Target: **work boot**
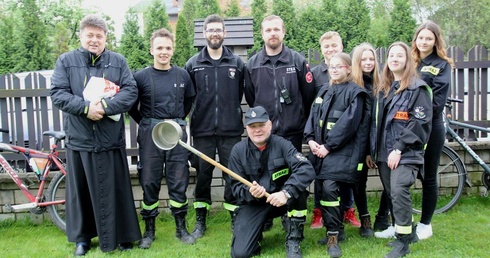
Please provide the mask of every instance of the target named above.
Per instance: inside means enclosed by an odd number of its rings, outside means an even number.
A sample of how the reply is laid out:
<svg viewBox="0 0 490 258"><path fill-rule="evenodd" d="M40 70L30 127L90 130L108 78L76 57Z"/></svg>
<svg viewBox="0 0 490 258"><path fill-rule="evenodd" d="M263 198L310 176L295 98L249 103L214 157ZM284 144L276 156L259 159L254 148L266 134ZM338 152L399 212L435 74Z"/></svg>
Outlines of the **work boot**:
<svg viewBox="0 0 490 258"><path fill-rule="evenodd" d="M289 225L290 223L290 219L287 214L287 213L281 216L281 223L283 227L283 229L285 232L289 232L288 231L290 227Z"/></svg>
<svg viewBox="0 0 490 258"><path fill-rule="evenodd" d="M150 248L152 243L155 239L155 217L151 217L153 218L149 218L145 219L145 231L141 240L139 244L139 248L143 249L147 249Z"/></svg>
<svg viewBox="0 0 490 258"><path fill-rule="evenodd" d="M337 239L338 242L343 242L346 238L345 232L344 228L339 228ZM325 245L328 243L328 236L326 237L321 239L317 241L318 244Z"/></svg>
<svg viewBox="0 0 490 258"><path fill-rule="evenodd" d="M373 237L374 235L374 233L371 226L370 215L368 214L364 215L362 215L360 219L361 219L361 226L359 230L361 237Z"/></svg>
<svg viewBox="0 0 490 258"><path fill-rule="evenodd" d="M330 257L334 258L341 257L342 253L341 252L340 246L338 242L338 232L327 232L327 240L328 238L327 245L327 253Z"/></svg>
<svg viewBox="0 0 490 258"><path fill-rule="evenodd" d="M186 225L186 221L185 217L186 215L185 211L174 215L176 226L176 237L186 244L191 244L195 243L196 239L187 231Z"/></svg>
<svg viewBox="0 0 490 258"><path fill-rule="evenodd" d="M231 223L230 227L231 225L231 229L232 231L234 230L234 226L236 218L236 213L233 211L229 211L231 219Z"/></svg>
<svg viewBox="0 0 490 258"><path fill-rule="evenodd" d="M304 226L306 219L306 217L297 218L299 217L288 218L288 222L287 224L288 228L287 233L285 247L286 245L287 258L301 258L302 256L300 245L301 242L304 238L303 231L304 233Z"/></svg>
<svg viewBox="0 0 490 258"><path fill-rule="evenodd" d="M197 208L195 209L196 213L196 222L195 227L192 233L192 236L196 239L201 238L204 234L206 230L206 225L207 209L205 208Z"/></svg>
<svg viewBox="0 0 490 258"><path fill-rule="evenodd" d="M388 254L383 257L386 258L396 258L405 256L406 254L410 253L409 244L412 237L411 234L398 234L397 232L396 237L397 238L393 243L393 248Z"/></svg>
<svg viewBox="0 0 490 258"><path fill-rule="evenodd" d="M390 216L389 214L383 215L377 214L375 217L375 221L373 227L375 232L376 231L383 231L387 229L391 226L390 220Z"/></svg>
<svg viewBox="0 0 490 258"><path fill-rule="evenodd" d="M360 227L361 225L361 223L357 220L354 208L348 208L344 213L344 214L343 218L344 222L351 224L354 227Z"/></svg>
<svg viewBox="0 0 490 258"><path fill-rule="evenodd" d="M314 208L310 228L315 229L319 229L323 227L322 213L320 208Z"/></svg>

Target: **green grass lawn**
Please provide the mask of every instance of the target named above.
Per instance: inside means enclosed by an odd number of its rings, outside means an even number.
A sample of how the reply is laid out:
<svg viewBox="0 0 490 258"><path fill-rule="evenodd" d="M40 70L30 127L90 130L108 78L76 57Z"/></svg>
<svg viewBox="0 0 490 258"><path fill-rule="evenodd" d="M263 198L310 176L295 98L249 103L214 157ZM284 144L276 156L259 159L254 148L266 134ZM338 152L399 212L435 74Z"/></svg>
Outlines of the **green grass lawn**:
<svg viewBox="0 0 490 258"><path fill-rule="evenodd" d="M467 196L462 198L454 208L445 214L434 215L433 224L434 237L411 245L411 253L406 257L489 257L488 251L490 235L490 197ZM214 211L208 218L208 229L205 236L197 241L195 245L185 245L175 238L175 228L173 219L170 214L162 214L158 217L157 226L157 238L150 249L146 250L135 248L128 252L115 251L108 253L104 253L99 250L96 238L92 242L92 248L86 257L230 257L230 245L232 233L230 229L229 214L223 211ZM71 257L74 250L74 244L67 242L66 236L48 220L37 226L26 219L15 222L11 221L0 222L0 257ZM343 257L382 257L391 249L385 246L389 240L372 238L366 239L360 237L357 228L346 225L347 240L341 243ZM264 239L262 243L262 257L286 257L284 245L285 232L283 232L279 217L277 218L271 231L264 233ZM315 242L325 236L325 229L309 229L310 217L309 213L305 233L305 238L301 245L304 257L328 257L326 253L326 247ZM190 232L195 222L194 215L191 211L188 217L188 227ZM376 199L370 199L370 208L373 217L378 204ZM414 220L419 221L417 215Z"/></svg>

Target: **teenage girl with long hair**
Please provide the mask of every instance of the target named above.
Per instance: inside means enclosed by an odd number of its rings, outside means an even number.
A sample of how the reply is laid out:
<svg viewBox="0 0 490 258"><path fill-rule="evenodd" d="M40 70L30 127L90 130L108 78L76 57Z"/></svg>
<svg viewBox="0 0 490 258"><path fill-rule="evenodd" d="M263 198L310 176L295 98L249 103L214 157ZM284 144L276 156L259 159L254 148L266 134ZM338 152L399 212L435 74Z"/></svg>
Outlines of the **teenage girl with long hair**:
<svg viewBox="0 0 490 258"><path fill-rule="evenodd" d="M353 82L367 91L370 97L366 102L369 108L370 114L372 109L371 107L374 99L373 89L379 85L379 66L375 50L369 43L362 43L354 48L352 55L352 72ZM359 213L359 217L361 222L361 226L359 232L362 237L373 237L373 232L370 215L368 210L366 188L369 168L376 168L369 154L368 158L362 166L361 174L358 182L356 183L354 196L356 205ZM365 144L368 149L370 144ZM365 140L369 141L368 135Z"/></svg>
<svg viewBox="0 0 490 258"><path fill-rule="evenodd" d="M415 32L412 42L412 54L416 68L421 79L425 81L431 88L433 92L433 110L432 131L425 152L424 173L421 178L423 191L422 196L422 212L420 221L417 226L417 234L419 239L426 239L433 235L431 222L436 206L438 194L437 171L443 146L445 141L445 130L443 112L448 95L450 87L451 72L453 64L452 60L446 55L445 43L441 33L440 27L431 20L420 25Z"/></svg>
<svg viewBox="0 0 490 258"><path fill-rule="evenodd" d="M424 149L430 134L433 113L430 87L423 81L418 78L410 48L404 42L394 42L388 49L387 61L381 77L380 87L375 89L376 101L374 119L371 132L371 154L378 168L383 186L387 193L391 203L391 212L393 216L396 240L389 244L394 248L384 257L389 258L402 257L410 252L409 244L417 241L413 226L412 205L410 190L424 162Z"/></svg>

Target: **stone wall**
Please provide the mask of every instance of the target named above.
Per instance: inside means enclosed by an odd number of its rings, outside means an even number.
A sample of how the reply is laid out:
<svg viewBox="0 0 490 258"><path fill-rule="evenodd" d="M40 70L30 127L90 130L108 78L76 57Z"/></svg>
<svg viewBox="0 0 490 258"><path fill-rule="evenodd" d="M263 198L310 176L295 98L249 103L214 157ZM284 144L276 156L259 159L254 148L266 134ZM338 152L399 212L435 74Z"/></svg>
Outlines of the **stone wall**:
<svg viewBox="0 0 490 258"><path fill-rule="evenodd" d="M28 201L19 189L13 182L7 174L0 174L0 220L11 219L17 219L23 216L29 216L35 220L42 220L44 216L26 213L10 213L5 210L5 204L20 204ZM482 170L480 166L472 158L469 154L465 153L460 146L453 143L449 143L465 161L466 167L469 172L469 178L473 186L472 188L466 187L465 192L475 194L479 194L484 193L486 189L482 184L481 178ZM213 209L222 209L224 182L221 178L221 170L215 169L213 173L212 189ZM367 187L368 195L373 196L379 196L382 186L376 170L370 170ZM490 163L490 142L469 142L471 146L475 151L487 164ZM141 204L143 197L139 184L136 171L132 168L131 173L131 178L133 189L135 205L138 210L141 208ZM162 188L160 194L160 202L159 207L168 211L168 205L169 198L165 178L162 182ZM187 193L189 200L189 207L192 207L193 200L193 192L195 187L196 177L195 170L191 170L190 184ZM30 188L33 193L38 189L36 177L31 173L27 173L19 175L26 180L23 180L28 184L30 178L34 183ZM313 185L311 185L309 191L313 192ZM46 213L43 215L49 217ZM305 144L304 148L308 147Z"/></svg>

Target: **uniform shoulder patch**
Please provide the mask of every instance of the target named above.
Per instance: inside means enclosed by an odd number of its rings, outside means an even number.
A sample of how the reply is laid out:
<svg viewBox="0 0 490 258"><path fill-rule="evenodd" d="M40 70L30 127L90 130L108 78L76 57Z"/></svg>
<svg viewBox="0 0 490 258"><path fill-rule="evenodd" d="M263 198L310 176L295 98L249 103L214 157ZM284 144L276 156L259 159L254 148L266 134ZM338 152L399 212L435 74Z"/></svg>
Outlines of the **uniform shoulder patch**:
<svg viewBox="0 0 490 258"><path fill-rule="evenodd" d="M307 161L307 159L302 153L298 152L295 154L295 158L302 162Z"/></svg>
<svg viewBox="0 0 490 258"><path fill-rule="evenodd" d="M305 77L307 83L311 83L313 80L313 76L311 72L312 71L308 71Z"/></svg>
<svg viewBox="0 0 490 258"><path fill-rule="evenodd" d="M422 119L426 118L425 108L420 106L418 106L414 108L415 113L414 117L418 119Z"/></svg>

